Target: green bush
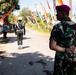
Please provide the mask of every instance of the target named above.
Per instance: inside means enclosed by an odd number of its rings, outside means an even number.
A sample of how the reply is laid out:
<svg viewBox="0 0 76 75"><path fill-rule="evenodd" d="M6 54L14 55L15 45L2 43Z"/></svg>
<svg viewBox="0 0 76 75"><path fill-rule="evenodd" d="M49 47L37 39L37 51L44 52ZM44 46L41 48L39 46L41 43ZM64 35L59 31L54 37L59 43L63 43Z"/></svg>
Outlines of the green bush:
<svg viewBox="0 0 76 75"><path fill-rule="evenodd" d="M51 29L49 29L47 24L44 22L40 22L38 23L34 23L36 24L31 23L27 23L26 26L34 30L37 30L44 33L50 33L51 31Z"/></svg>

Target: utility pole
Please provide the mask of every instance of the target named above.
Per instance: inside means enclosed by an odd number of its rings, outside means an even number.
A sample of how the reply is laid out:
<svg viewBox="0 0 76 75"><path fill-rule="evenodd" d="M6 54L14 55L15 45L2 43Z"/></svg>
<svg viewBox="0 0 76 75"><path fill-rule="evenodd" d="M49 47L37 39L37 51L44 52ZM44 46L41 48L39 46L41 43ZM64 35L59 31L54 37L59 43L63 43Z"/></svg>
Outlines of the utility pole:
<svg viewBox="0 0 76 75"><path fill-rule="evenodd" d="M72 20L72 0L69 0L69 5L71 9L70 12L70 17Z"/></svg>

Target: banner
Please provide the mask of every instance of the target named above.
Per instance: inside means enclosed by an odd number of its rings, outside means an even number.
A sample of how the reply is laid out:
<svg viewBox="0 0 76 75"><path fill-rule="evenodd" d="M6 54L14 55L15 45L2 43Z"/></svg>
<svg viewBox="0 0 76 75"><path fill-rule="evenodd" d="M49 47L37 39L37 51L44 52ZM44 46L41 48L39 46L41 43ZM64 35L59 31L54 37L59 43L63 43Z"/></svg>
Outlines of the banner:
<svg viewBox="0 0 76 75"><path fill-rule="evenodd" d="M59 5L63 5L64 4L62 0L57 0L57 1Z"/></svg>
<svg viewBox="0 0 76 75"><path fill-rule="evenodd" d="M35 19L34 12L30 9L29 5L28 4L28 8L30 11L31 16L34 21Z"/></svg>
<svg viewBox="0 0 76 75"><path fill-rule="evenodd" d="M32 23L28 16L25 16L27 20L27 21Z"/></svg>
<svg viewBox="0 0 76 75"><path fill-rule="evenodd" d="M30 13L34 21L35 18L34 13L31 9L30 12Z"/></svg>
<svg viewBox="0 0 76 75"><path fill-rule="evenodd" d="M49 17L48 19L48 14L46 13L46 9L45 8L42 4L40 1L40 3L41 7L44 13L46 21L48 21Z"/></svg>
<svg viewBox="0 0 76 75"><path fill-rule="evenodd" d="M38 11L36 7L36 6L35 4L35 9L38 15L42 22L43 22L41 15Z"/></svg>
<svg viewBox="0 0 76 75"><path fill-rule="evenodd" d="M49 10L51 11L50 5L48 1L49 0L46 0Z"/></svg>

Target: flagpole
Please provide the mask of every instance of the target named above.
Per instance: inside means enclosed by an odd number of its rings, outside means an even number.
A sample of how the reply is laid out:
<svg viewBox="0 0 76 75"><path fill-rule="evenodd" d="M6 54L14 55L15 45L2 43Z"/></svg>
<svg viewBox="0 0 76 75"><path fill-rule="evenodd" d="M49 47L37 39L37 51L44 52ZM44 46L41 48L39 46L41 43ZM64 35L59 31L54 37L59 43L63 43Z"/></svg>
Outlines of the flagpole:
<svg viewBox="0 0 76 75"><path fill-rule="evenodd" d="M45 18L47 23L48 23L49 19L48 15L45 8L41 2L40 3L41 7L44 13Z"/></svg>
<svg viewBox="0 0 76 75"><path fill-rule="evenodd" d="M35 3L35 7L37 14L38 12L38 15L40 18L43 23L43 21L41 15L38 11L36 6L38 5L36 4Z"/></svg>
<svg viewBox="0 0 76 75"><path fill-rule="evenodd" d="M36 16L34 15L32 10L31 9L29 10L33 13L31 14L35 21L38 26L38 30L39 29L39 25L37 21Z"/></svg>
<svg viewBox="0 0 76 75"><path fill-rule="evenodd" d="M48 0L46 0L48 7L51 13L51 11L50 5L48 1Z"/></svg>
<svg viewBox="0 0 76 75"><path fill-rule="evenodd" d="M56 8L55 10L56 4L56 0L53 0L53 2L54 14L53 20L55 23L56 19Z"/></svg>
<svg viewBox="0 0 76 75"><path fill-rule="evenodd" d="M55 10L56 4L56 0L53 0L53 4L54 10L54 18L55 20L56 12L56 8Z"/></svg>

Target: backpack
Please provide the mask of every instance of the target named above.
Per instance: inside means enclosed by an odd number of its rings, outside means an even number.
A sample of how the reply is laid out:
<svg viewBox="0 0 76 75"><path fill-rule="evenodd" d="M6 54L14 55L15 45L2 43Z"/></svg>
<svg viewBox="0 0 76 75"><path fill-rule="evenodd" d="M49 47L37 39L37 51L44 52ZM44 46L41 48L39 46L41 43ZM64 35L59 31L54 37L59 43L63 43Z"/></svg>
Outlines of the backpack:
<svg viewBox="0 0 76 75"><path fill-rule="evenodd" d="M17 27L16 32L18 34L23 34L24 32L24 27L22 23L17 23Z"/></svg>

